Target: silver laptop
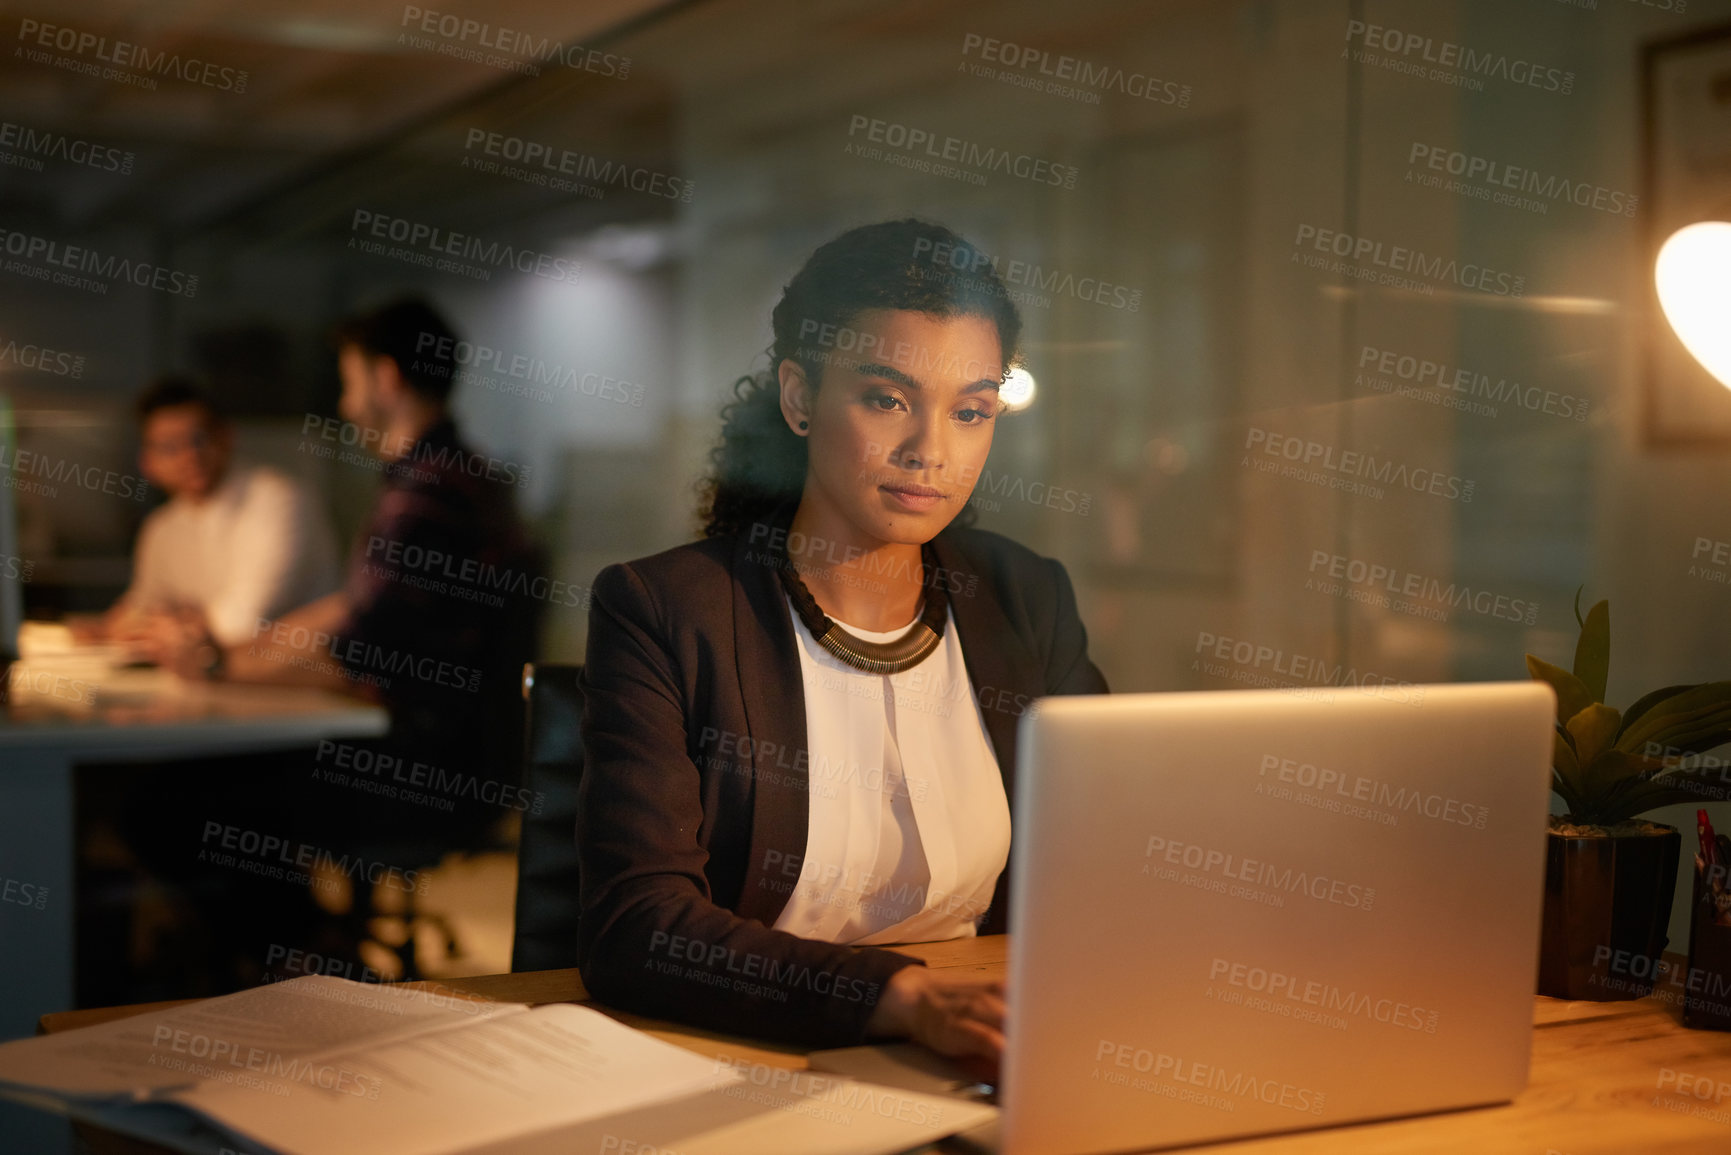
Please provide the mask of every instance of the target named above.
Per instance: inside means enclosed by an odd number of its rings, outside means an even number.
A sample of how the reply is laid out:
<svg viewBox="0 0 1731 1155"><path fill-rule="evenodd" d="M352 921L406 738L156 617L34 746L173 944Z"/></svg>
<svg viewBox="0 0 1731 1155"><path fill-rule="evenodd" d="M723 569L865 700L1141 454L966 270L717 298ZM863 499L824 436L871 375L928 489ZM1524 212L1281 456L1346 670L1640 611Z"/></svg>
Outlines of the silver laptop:
<svg viewBox="0 0 1731 1155"><path fill-rule="evenodd" d="M1550 688L1531 682L1289 692L1245 691L1041 699L1021 721L1015 834L1008 1048L1000 1090L1002 1150L1011 1155L1057 1155L1125 1151L1506 1102L1527 1084L1555 702Z"/></svg>
<svg viewBox="0 0 1731 1155"><path fill-rule="evenodd" d="M1020 723L1008 1044L995 1123L964 1135L964 1147L1026 1155L1121 1152L1506 1102L1526 1086L1539 933L1554 696L1541 683L1058 697L1040 700ZM974 1097L985 1090L957 1067L910 1043L814 1053L812 1066L878 1082Z"/></svg>

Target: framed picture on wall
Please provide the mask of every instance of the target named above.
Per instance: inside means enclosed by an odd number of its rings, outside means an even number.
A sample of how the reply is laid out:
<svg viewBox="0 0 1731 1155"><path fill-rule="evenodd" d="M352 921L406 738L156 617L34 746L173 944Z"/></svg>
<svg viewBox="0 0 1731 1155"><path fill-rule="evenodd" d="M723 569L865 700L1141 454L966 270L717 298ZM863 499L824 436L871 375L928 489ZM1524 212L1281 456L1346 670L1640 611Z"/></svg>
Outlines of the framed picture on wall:
<svg viewBox="0 0 1731 1155"><path fill-rule="evenodd" d="M1646 438L1651 445L1731 447L1731 391L1708 374L1680 342L1664 316L1653 286L1653 265L1661 246L1676 230L1698 221L1731 220L1731 24L1649 44L1644 50L1642 76L1644 130L1641 213L1646 222L1640 275L1643 286L1645 355L1643 393Z"/></svg>

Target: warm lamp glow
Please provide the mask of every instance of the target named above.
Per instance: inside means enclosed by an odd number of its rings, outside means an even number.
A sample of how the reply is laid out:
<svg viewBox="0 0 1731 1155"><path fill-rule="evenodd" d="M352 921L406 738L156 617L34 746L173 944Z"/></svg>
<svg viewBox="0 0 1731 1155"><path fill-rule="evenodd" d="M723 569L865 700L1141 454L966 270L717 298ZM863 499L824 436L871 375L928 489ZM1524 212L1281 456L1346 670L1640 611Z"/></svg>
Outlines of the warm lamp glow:
<svg viewBox="0 0 1731 1155"><path fill-rule="evenodd" d="M999 397L1010 411L1017 411L1027 408L1035 398L1036 384L1034 377L1025 369L1018 366L1010 370L999 390Z"/></svg>
<svg viewBox="0 0 1731 1155"><path fill-rule="evenodd" d="M1666 317L1683 345L1719 382L1731 388L1731 222L1699 222L1677 231L1662 246L1655 267L1657 292Z"/></svg>

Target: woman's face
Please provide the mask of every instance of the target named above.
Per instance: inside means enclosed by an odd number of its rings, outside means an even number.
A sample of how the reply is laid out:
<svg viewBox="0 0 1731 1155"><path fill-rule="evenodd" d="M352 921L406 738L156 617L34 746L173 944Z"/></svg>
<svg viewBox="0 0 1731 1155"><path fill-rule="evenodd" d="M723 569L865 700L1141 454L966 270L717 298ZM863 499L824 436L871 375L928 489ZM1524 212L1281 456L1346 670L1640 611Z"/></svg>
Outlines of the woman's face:
<svg viewBox="0 0 1731 1155"><path fill-rule="evenodd" d="M998 330L992 319L972 316L939 317L911 311L875 309L858 313L848 325L815 334L826 361L816 390L792 361L781 362L782 408L791 428L808 421L809 461L804 497L850 523L860 534L880 542L916 544L930 540L960 512L981 475L992 441L1004 368Z"/></svg>

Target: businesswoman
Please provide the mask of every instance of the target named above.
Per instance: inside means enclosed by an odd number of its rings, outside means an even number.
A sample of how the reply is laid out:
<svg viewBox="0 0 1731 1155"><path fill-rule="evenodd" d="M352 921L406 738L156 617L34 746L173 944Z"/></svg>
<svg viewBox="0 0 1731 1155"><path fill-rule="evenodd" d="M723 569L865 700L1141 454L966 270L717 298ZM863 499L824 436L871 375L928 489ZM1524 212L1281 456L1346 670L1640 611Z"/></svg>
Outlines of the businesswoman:
<svg viewBox="0 0 1731 1155"><path fill-rule="evenodd" d="M722 1031L830 1047L881 1037L911 1037L947 1054L995 1057L1003 1045L1004 995L999 983L944 979L881 945L1003 931L1017 716L1039 695L1104 692L1063 566L998 535L965 527L964 506L982 473L1002 406L998 393L1019 341L1020 318L987 260L947 228L909 219L855 228L815 250L775 307L769 372L737 382L706 488L704 539L602 571L594 583L584 681L586 764L578 796L577 838L582 876L579 958L587 989L609 1005Z"/></svg>

